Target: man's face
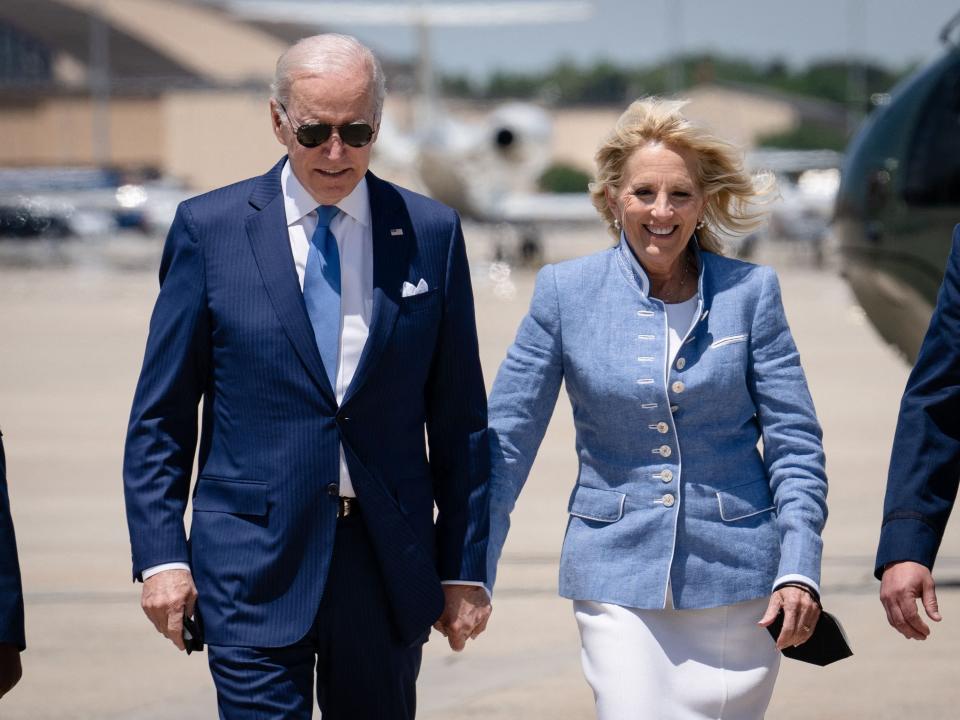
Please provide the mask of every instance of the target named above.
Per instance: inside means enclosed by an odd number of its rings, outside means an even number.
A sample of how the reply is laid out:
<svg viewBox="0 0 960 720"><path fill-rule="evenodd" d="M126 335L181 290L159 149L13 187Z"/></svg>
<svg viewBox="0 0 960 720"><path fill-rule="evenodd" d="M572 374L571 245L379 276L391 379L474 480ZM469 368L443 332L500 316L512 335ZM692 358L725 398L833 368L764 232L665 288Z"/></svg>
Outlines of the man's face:
<svg viewBox="0 0 960 720"><path fill-rule="evenodd" d="M298 142L295 131L301 124L324 123L339 126L362 121L377 129L372 97L367 74L361 66L351 71L340 71L318 76L306 76L295 79L291 85L289 102L286 106L287 116L276 101L270 100L274 135L286 147L291 168L298 179L319 204L333 205L351 193L367 171L375 134L372 141L364 147L356 148L343 143L337 130L326 141L314 148L306 148Z"/></svg>

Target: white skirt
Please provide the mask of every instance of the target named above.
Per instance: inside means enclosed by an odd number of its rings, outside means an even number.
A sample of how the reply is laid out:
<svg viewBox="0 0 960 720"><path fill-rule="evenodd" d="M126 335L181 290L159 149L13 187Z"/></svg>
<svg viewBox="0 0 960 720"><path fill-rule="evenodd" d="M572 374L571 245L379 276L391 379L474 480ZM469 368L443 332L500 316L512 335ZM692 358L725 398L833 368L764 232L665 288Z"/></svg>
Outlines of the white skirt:
<svg viewBox="0 0 960 720"><path fill-rule="evenodd" d="M598 720L668 719L673 720L761 720L771 699L781 656L766 628L756 625L767 607L768 599L759 599L727 606L694 610L659 609L644 610L591 601L574 601L574 610L581 634L583 671L595 694Z"/></svg>

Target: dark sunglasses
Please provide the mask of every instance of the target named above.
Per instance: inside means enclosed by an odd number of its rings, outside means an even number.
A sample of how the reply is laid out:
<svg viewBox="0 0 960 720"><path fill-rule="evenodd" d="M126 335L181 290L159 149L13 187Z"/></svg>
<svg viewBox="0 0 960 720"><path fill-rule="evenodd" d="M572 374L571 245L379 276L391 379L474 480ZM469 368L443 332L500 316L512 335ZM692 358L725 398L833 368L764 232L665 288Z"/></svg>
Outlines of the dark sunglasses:
<svg viewBox="0 0 960 720"><path fill-rule="evenodd" d="M347 145L357 148L365 146L372 140L374 130L369 124L362 122L356 122L338 126L324 123L315 123L299 125L294 130L298 142L304 147L313 148L322 144L330 138L334 130L338 132L340 139ZM292 125L293 121L284 105L277 102Z"/></svg>

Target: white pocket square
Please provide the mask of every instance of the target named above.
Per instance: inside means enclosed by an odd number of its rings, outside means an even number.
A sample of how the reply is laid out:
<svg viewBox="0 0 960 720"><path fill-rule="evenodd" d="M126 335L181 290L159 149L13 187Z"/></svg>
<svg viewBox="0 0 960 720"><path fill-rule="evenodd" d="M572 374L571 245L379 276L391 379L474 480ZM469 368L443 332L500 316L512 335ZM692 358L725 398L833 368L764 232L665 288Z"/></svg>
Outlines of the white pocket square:
<svg viewBox="0 0 960 720"><path fill-rule="evenodd" d="M419 295L427 292L429 288L425 280L422 277L416 287L409 282L404 281L402 288L402 296L403 298Z"/></svg>

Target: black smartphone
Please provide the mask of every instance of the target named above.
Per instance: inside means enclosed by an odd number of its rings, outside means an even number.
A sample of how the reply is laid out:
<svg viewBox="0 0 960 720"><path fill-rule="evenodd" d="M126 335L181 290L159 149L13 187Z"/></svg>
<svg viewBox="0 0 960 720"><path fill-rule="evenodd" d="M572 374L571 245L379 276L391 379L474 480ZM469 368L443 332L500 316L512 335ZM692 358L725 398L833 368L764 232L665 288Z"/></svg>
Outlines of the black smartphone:
<svg viewBox="0 0 960 720"><path fill-rule="evenodd" d="M185 615L183 616L183 629L182 636L186 651L188 655L195 651L203 651L204 647L204 642L202 632L198 623L193 619Z"/></svg>

